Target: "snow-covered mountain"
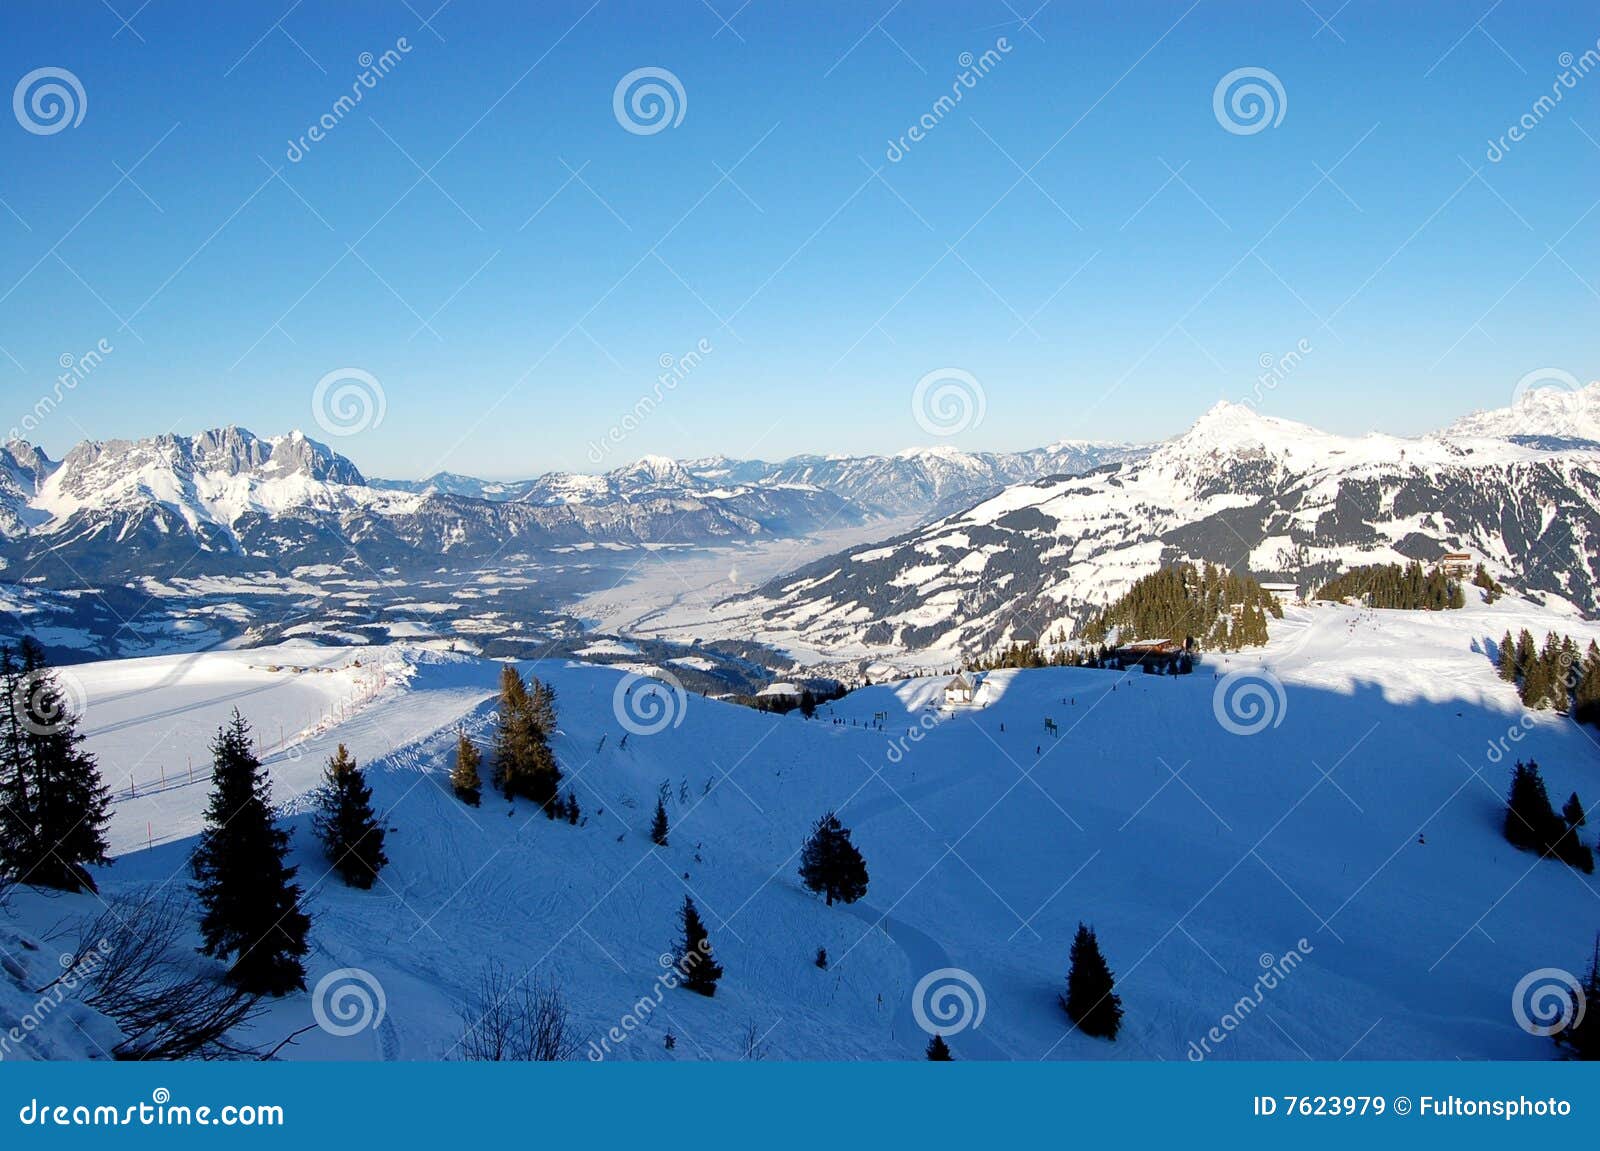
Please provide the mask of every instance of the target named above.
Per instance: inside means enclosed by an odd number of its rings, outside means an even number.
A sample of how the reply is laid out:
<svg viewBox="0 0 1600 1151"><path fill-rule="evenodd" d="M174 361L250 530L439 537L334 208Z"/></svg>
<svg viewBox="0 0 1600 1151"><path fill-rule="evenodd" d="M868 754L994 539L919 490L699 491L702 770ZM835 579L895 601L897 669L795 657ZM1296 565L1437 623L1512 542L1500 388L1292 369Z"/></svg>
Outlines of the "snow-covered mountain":
<svg viewBox="0 0 1600 1151"><path fill-rule="evenodd" d="M1437 559L1448 552L1467 551L1516 590L1594 614L1600 601L1600 445L1547 433L1527 415L1541 408L1538 401L1515 413L1487 413L1429 437L1334 436L1236 404L1218 403L1189 430L1146 455L1084 476L1025 483L893 540L824 558L717 607L714 620L695 621L698 635L730 628L821 658L866 658L924 651L954 655L979 652L1011 638L1032 637L1080 622L1086 607L1104 603L1155 568L1181 559L1211 560L1309 586L1348 564ZM1600 408L1600 384L1558 404L1570 432Z"/></svg>
<svg viewBox="0 0 1600 1151"><path fill-rule="evenodd" d="M997 454L926 450L891 457L807 458L779 463L717 459L686 462L651 455L601 475L550 472L532 480L502 483L445 473L418 482L368 481L349 459L298 432L268 439L231 426L195 435L78 444L57 466L26 443L0 448L0 558L14 571L42 570L73 583L131 576L197 575L335 564L355 556L371 566L436 567L442 557L471 560L582 545L692 544L807 533L828 526L844 527L884 516L931 515L979 498L1018 478L1077 470L1138 451L1121 445L1066 444L1033 452Z"/></svg>
<svg viewBox="0 0 1600 1151"><path fill-rule="evenodd" d="M41 521L47 515L31 507L44 483L56 466L41 450L23 440L0 445L0 536L8 536L24 528L28 523Z"/></svg>
<svg viewBox="0 0 1600 1151"><path fill-rule="evenodd" d="M1600 445L1600 383L1592 383L1580 388L1543 387L1524 392L1510 407L1484 412L1476 412L1455 422L1441 434L1453 438L1535 438L1541 440L1583 441Z"/></svg>
<svg viewBox="0 0 1600 1151"><path fill-rule="evenodd" d="M338 563L354 554L373 565L436 566L441 557L473 558L584 543L690 542L801 532L827 522L855 523L867 513L812 485L780 483L725 485L697 479L674 461L648 458L605 476L548 476L527 486L518 499L494 500L428 485L417 492L370 484L350 460L299 433L266 439L232 426L195 435L79 444L56 466L26 444L12 444L0 458L0 527L7 535L2 555L18 570L33 570L46 553L80 579L222 572Z"/></svg>
<svg viewBox="0 0 1600 1151"><path fill-rule="evenodd" d="M629 499L642 492L749 486L817 488L840 497L871 515L891 516L943 514L988 495L1009 484L1056 474L1077 474L1143 454L1150 449L1132 444L1065 441L1047 447L1008 453L962 451L948 446L909 449L892 455L844 456L803 455L776 462L715 457L680 461L652 455L602 475L553 472L529 480L487 481L443 471L421 481L372 480L374 488L419 494L452 494L497 501L529 502L542 505L606 503Z"/></svg>
<svg viewBox="0 0 1600 1151"><path fill-rule="evenodd" d="M884 515L946 513L992 494L1008 484L1056 475L1080 474L1104 465L1140 457L1150 449L1129 444L1066 441L1047 447L1014 453L966 452L948 446L910 449L891 456L841 457L799 456L773 466L765 478L770 482L814 484Z"/></svg>

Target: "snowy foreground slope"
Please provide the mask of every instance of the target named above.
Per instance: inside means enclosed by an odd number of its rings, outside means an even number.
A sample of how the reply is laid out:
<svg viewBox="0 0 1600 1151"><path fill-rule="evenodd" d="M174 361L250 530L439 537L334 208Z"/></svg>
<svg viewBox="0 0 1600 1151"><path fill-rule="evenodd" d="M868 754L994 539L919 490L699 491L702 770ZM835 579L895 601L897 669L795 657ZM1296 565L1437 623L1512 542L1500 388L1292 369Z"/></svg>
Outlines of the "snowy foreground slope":
<svg viewBox="0 0 1600 1151"><path fill-rule="evenodd" d="M119 796L113 829L117 863L100 874L103 893L188 879L183 868L207 789L171 779L235 703L261 731L280 803L305 792L336 739L350 743L388 814L390 865L374 892L356 892L327 877L303 813L290 816L313 921L309 984L339 968L363 968L384 990L382 1024L343 1038L313 1028L280 1053L283 1058L428 1059L449 1056L484 961L560 983L585 1037L598 1040L655 993L683 894L694 893L726 973L714 1000L670 989L609 1059L740 1058L751 1026L772 1058L917 1058L928 1037L915 1024L910 994L928 971L959 967L983 988L983 1022L949 1038L957 1058L1182 1059L1247 996L1253 1003L1209 1058L1553 1058L1555 1047L1516 1026L1511 988L1534 968L1581 968L1600 922L1593 878L1509 848L1498 830L1510 758L1536 756L1558 803L1575 788L1592 808L1600 787L1600 750L1570 721L1525 713L1482 649L1506 630L1558 628L1586 643L1600 628L1508 601L1438 614L1292 608L1263 651L1208 660L1184 679L1067 669L994 673L972 708L938 712L942 680L918 680L858 690L808 722L688 697L658 733L623 735L614 701L624 673L575 663L529 665L559 689L558 756L588 815L576 829L491 797L477 811L458 804L444 783L456 725L487 738L496 664L409 647L331 652L305 646L71 668L86 697L85 730ZM1080 918L1095 925L1127 1011L1115 1044L1072 1034L1058 1005L1072 934ZM853 830L872 874L864 904L829 908L798 886L795 854L812 819L832 807ZM95 898L18 895L0 925L39 938L101 911ZM277 1000L247 1038L268 1047L314 1021L311 994ZM1255 671L1272 719L1258 732L1217 693L1224 674ZM660 782L670 782L671 845L653 849L647 824ZM1263 965L1298 949L1304 960L1254 1003ZM158 759L166 766L168 790L139 791ZM295 735L332 710L336 720L325 734ZM819 945L833 960L826 972L812 964ZM321 660L339 670L292 673Z"/></svg>

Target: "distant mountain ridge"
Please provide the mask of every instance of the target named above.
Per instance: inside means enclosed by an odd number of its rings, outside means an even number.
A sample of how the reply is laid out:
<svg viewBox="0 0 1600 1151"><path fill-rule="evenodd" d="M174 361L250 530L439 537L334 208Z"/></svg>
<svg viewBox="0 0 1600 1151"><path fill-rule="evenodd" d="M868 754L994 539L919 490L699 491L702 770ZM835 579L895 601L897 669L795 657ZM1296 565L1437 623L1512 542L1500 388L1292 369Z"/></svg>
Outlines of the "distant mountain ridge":
<svg viewBox="0 0 1600 1151"><path fill-rule="evenodd" d="M0 554L11 574L40 572L52 584L141 576L159 578L182 569L194 575L337 564L353 556L374 566L431 566L444 556L468 561L599 543L632 546L794 535L891 516L932 515L990 493L1017 478L1088 467L1140 451L1125 445L1072 444L1020 453L966 453L945 449L915 450L891 457L804 457L775 464L719 458L686 462L650 455L599 476L554 472L526 481L500 483L444 472L424 481L370 481L344 456L299 432L264 438L236 426L189 435L79 443L58 463L21 441L0 447Z"/></svg>
<svg viewBox="0 0 1600 1151"><path fill-rule="evenodd" d="M1448 552L1467 551L1514 589L1537 598L1561 600L1590 615L1600 607L1600 443L1543 431L1539 413L1555 417L1561 433L1600 426L1600 383L1547 402L1537 395L1520 410L1478 414L1433 435L1411 438L1380 435L1338 437L1237 404L1217 404L1184 433L1141 456L1076 477L1027 482L896 538L821 559L718 606L703 634L756 634L819 659L865 659L921 651L957 656L988 651L1000 643L1076 628L1090 609L1124 592L1139 577L1177 560L1212 561L1308 586L1353 563L1436 560Z"/></svg>
<svg viewBox="0 0 1600 1151"><path fill-rule="evenodd" d="M679 461L651 455L602 475L551 472L525 481L485 481L444 471L416 481L370 480L374 488L417 494L455 494L490 500L548 505L601 502L624 498L638 488L757 485L819 488L831 492L873 515L902 516L952 510L955 503L977 499L1008 484L1052 474L1075 474L1142 454L1150 449L1133 444L1066 441L1051 446L1019 452L969 452L947 447L909 449L892 455L846 456L802 455L775 462L714 457Z"/></svg>

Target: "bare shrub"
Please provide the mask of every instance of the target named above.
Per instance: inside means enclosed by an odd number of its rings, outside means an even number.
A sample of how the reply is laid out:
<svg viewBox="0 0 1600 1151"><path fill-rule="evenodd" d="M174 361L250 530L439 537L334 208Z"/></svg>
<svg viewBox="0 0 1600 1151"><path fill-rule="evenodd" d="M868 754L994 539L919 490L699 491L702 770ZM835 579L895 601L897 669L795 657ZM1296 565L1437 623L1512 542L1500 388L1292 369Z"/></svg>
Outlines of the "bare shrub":
<svg viewBox="0 0 1600 1151"><path fill-rule="evenodd" d="M476 1061L562 1061L574 1058L584 1044L573 1028L565 1001L558 987L526 976L514 980L497 961L484 967L475 996L462 1011L463 1034L459 1044L464 1059Z"/></svg>
<svg viewBox="0 0 1600 1151"><path fill-rule="evenodd" d="M116 1058L136 1060L247 1058L257 1053L228 1043L227 1034L258 1014L260 997L243 991L196 969L191 948L184 945L190 907L183 892L170 889L153 893L135 893L112 898L105 912L80 931L77 948L65 970L82 981L81 1001L115 1021L125 1037L111 1052Z"/></svg>

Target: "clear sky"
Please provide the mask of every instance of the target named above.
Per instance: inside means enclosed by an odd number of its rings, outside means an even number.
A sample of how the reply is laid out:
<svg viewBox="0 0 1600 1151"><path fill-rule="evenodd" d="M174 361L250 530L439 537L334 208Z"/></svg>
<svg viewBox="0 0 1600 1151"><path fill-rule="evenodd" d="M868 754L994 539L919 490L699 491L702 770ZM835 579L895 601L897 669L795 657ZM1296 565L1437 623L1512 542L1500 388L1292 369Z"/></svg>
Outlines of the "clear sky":
<svg viewBox="0 0 1600 1151"><path fill-rule="evenodd" d="M301 427L377 475L415 476L441 468L497 477L613 465L642 454L751 456L886 451L921 444L1013 449L1071 437L1149 440L1178 432L1214 401L1259 396L1261 410L1340 431L1424 431L1470 409L1505 405L1524 374L1553 366L1586 381L1600 374L1600 70L1592 67L1600 20L1593 4L1396 3L1368 0L1265 3L874 2L540 0L522 4L427 0L197 4L168 0L11 0L0 14L0 76L8 88L41 67L68 70L82 89L82 119L42 132L28 102L0 123L0 432L55 392L62 358L112 348L29 432L55 456L82 438L133 437L237 423L265 435ZM383 391L383 420L352 435L329 436L312 409L318 380L347 367L369 373ZM983 420L950 437L930 434L911 409L918 380L941 368L965 371L983 392ZM670 71L684 96L659 132L627 131L613 104L619 80L642 67ZM1283 95L1259 132L1214 105L1218 81L1241 67L1270 71ZM618 445L593 448L655 385L661 362L702 343L711 350ZM1261 364L1294 353L1297 363L1274 388L1258 389ZM1532 126L1490 161L1490 145L1526 116ZM326 114L324 138L293 146Z"/></svg>

